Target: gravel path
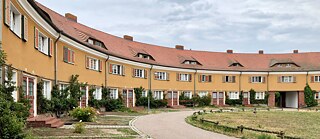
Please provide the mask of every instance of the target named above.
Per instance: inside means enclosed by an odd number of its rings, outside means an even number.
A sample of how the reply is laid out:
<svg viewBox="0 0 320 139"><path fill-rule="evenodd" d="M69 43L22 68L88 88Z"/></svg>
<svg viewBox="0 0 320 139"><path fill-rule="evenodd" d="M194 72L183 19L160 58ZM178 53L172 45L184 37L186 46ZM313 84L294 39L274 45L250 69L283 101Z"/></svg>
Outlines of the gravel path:
<svg viewBox="0 0 320 139"><path fill-rule="evenodd" d="M148 115L139 117L133 124L136 128L145 134L153 138L158 139L233 139L235 138L231 137L212 132L206 131L188 124L188 123L185 122L185 118L193 114L193 111L183 111L181 112L172 112L157 114Z"/></svg>

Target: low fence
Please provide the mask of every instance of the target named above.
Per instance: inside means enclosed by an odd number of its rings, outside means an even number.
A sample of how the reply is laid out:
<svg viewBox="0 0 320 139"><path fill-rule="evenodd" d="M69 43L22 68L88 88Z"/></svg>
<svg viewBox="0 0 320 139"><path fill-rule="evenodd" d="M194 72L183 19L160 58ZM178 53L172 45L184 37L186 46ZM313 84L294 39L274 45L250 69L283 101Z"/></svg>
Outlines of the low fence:
<svg viewBox="0 0 320 139"><path fill-rule="evenodd" d="M201 122L202 123L207 123L218 128L223 128L223 129L228 131L235 132L243 133L244 131L245 130L257 132L263 133L274 134L278 137L282 139L302 139L297 137L286 136L284 131L274 131L258 129L253 128L249 127L246 127L242 125L236 126L238 127L233 127L225 125L220 124L219 121L215 121L207 120L203 118L198 119L198 116L201 115L207 114L206 110L195 112L193 113L192 120L196 120ZM232 109L221 109L217 110L211 110L208 112L213 113L230 112L235 112L238 110ZM265 109L259 109L262 110L270 111L271 110L267 108ZM252 109L253 112L258 111L257 109ZM246 111L244 110L239 110L242 111Z"/></svg>

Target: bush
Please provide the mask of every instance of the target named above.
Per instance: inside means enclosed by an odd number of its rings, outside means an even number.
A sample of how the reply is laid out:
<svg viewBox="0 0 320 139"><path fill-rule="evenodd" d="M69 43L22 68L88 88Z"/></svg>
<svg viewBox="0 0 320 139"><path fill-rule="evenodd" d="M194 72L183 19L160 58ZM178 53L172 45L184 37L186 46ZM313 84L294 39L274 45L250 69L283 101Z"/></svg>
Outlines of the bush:
<svg viewBox="0 0 320 139"><path fill-rule="evenodd" d="M319 105L317 104L319 103L315 100L314 96L315 92L313 91L312 91L311 87L307 84L305 88L304 89L305 105L306 103L307 107L311 107Z"/></svg>
<svg viewBox="0 0 320 139"><path fill-rule="evenodd" d="M260 99L260 100L255 99L255 97L256 91L252 89L248 92L250 92L250 104L267 104L268 102L268 96L269 96L266 92L264 99Z"/></svg>
<svg viewBox="0 0 320 139"><path fill-rule="evenodd" d="M150 108L162 108L167 106L167 101L165 100L155 100L154 98L150 98ZM140 97L136 102L136 106L142 106L147 107L148 105L148 97Z"/></svg>
<svg viewBox="0 0 320 139"><path fill-rule="evenodd" d="M193 97L192 100L195 105L198 106L202 107L203 106L209 106L211 102L211 96L210 95L201 97L198 95L197 95Z"/></svg>
<svg viewBox="0 0 320 139"><path fill-rule="evenodd" d="M81 120L80 122L75 124L74 127L74 133L81 133L79 134L84 133L85 129L85 125Z"/></svg>
<svg viewBox="0 0 320 139"><path fill-rule="evenodd" d="M82 108L78 107L78 108L73 109L70 114L73 117L79 120L86 122L91 122L95 120L96 116L96 110L94 108L90 107Z"/></svg>
<svg viewBox="0 0 320 139"><path fill-rule="evenodd" d="M101 100L102 105L101 103L101 105L105 107L106 111L113 111L123 108L124 106L121 100L122 99L104 99L106 100Z"/></svg>
<svg viewBox="0 0 320 139"><path fill-rule="evenodd" d="M225 103L232 106L241 105L242 105L243 99L243 97L242 92L239 96L239 99L229 99L229 96L226 97Z"/></svg>

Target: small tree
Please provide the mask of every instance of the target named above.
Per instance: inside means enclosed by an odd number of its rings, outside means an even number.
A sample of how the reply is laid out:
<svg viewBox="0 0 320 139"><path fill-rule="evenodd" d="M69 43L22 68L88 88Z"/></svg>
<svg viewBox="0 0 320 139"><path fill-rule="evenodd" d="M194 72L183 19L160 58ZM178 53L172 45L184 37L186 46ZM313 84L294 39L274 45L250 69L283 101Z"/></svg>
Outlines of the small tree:
<svg viewBox="0 0 320 139"><path fill-rule="evenodd" d="M307 107L317 106L318 104L319 103L315 100L314 95L315 95L314 92L308 84L306 84L306 87L304 89L305 105L306 103Z"/></svg>
<svg viewBox="0 0 320 139"><path fill-rule="evenodd" d="M141 86L138 88L134 88L134 89L136 100L140 99L142 95L142 93L145 89Z"/></svg>

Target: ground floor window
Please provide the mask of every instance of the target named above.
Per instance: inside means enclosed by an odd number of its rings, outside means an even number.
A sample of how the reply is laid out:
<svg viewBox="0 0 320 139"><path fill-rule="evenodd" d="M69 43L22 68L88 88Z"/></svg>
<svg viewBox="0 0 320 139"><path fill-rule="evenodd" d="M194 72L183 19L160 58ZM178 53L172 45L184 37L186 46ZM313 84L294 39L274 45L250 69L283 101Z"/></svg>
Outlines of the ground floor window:
<svg viewBox="0 0 320 139"><path fill-rule="evenodd" d="M320 99L320 92L316 93L315 94L315 99Z"/></svg>
<svg viewBox="0 0 320 139"><path fill-rule="evenodd" d="M94 99L101 100L102 98L102 88L100 87L96 87L95 91L93 92L94 98Z"/></svg>
<svg viewBox="0 0 320 139"><path fill-rule="evenodd" d="M217 92L213 92L212 94L212 98L217 98Z"/></svg>
<svg viewBox="0 0 320 139"><path fill-rule="evenodd" d="M143 91L142 92L142 97L147 97L148 96L148 92L149 91L145 90Z"/></svg>
<svg viewBox="0 0 320 139"><path fill-rule="evenodd" d="M162 100L163 98L163 91L154 91L154 99L158 100Z"/></svg>
<svg viewBox="0 0 320 139"><path fill-rule="evenodd" d="M110 90L110 98L113 99L118 99L118 89L113 88L111 89Z"/></svg>
<svg viewBox="0 0 320 139"><path fill-rule="evenodd" d="M208 92L202 92L204 91L198 93L199 97L202 97L207 96Z"/></svg>
<svg viewBox="0 0 320 139"><path fill-rule="evenodd" d="M256 92L255 97L255 99L260 100L264 99L265 97L265 92Z"/></svg>
<svg viewBox="0 0 320 139"><path fill-rule="evenodd" d="M67 84L59 84L59 88L61 92L62 91L66 90L69 85Z"/></svg>
<svg viewBox="0 0 320 139"><path fill-rule="evenodd" d="M239 92L230 92L228 93L229 99L239 99Z"/></svg>
<svg viewBox="0 0 320 139"><path fill-rule="evenodd" d="M46 99L51 100L51 82L49 81L43 80L43 94Z"/></svg>
<svg viewBox="0 0 320 139"><path fill-rule="evenodd" d="M190 99L192 98L192 92L190 91L183 91L184 96Z"/></svg>

